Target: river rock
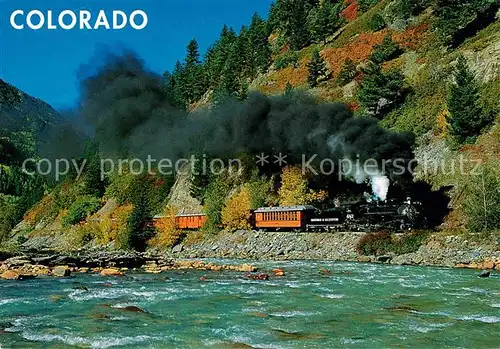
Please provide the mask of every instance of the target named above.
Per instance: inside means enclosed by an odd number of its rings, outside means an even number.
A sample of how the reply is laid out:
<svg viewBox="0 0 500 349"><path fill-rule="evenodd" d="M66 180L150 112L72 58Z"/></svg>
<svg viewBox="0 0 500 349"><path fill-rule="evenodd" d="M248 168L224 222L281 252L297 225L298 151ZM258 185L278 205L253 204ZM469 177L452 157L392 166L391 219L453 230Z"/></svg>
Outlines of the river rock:
<svg viewBox="0 0 500 349"><path fill-rule="evenodd" d="M27 257L25 256L16 256L18 257L13 257L6 260L4 263L5 264L11 267L22 266L27 264L31 264L32 261Z"/></svg>
<svg viewBox="0 0 500 349"><path fill-rule="evenodd" d="M15 270L7 270L0 275L0 279L1 278L5 280L22 280L31 279L36 277L36 275L26 274L20 272Z"/></svg>
<svg viewBox="0 0 500 349"><path fill-rule="evenodd" d="M490 271L486 270L483 270L479 275L480 278L488 278L490 275Z"/></svg>
<svg viewBox="0 0 500 349"><path fill-rule="evenodd" d="M247 264L244 264L239 267L239 271L244 272L254 272L258 269L257 268L251 265Z"/></svg>
<svg viewBox="0 0 500 349"><path fill-rule="evenodd" d="M376 260L381 263L386 263L392 260L393 257L389 255L386 255L382 256L378 256Z"/></svg>
<svg viewBox="0 0 500 349"><path fill-rule="evenodd" d="M177 245L172 248L172 252L175 253L179 253L183 251L184 247L182 244L179 244Z"/></svg>
<svg viewBox="0 0 500 349"><path fill-rule="evenodd" d="M282 277L286 275L285 274L284 270L277 268L278 269L273 269L273 271L274 275L278 277Z"/></svg>
<svg viewBox="0 0 500 349"><path fill-rule="evenodd" d="M53 268L51 273L53 276L60 277L66 277L70 276L71 272L68 266L58 266L54 268Z"/></svg>
<svg viewBox="0 0 500 349"><path fill-rule="evenodd" d="M113 268L106 268L108 269L103 269L100 273L101 276L124 276L125 274L121 271L117 269Z"/></svg>
<svg viewBox="0 0 500 349"><path fill-rule="evenodd" d="M261 273L257 274L248 274L247 277L254 280L260 280L264 281L265 280L269 280L269 275L265 273Z"/></svg>

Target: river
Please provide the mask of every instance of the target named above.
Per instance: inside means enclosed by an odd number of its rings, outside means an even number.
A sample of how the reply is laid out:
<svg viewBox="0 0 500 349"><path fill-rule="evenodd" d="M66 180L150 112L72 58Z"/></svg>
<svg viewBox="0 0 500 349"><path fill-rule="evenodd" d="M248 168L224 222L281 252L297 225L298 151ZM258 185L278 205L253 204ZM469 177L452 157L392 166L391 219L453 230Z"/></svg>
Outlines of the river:
<svg viewBox="0 0 500 349"><path fill-rule="evenodd" d="M76 275L70 278L40 278L23 281L0 281L0 348L7 348L253 348L500 348L500 277L496 274L489 278L477 278L478 271L440 268L325 262L249 262L268 272L277 267L285 269L285 277L272 277L267 281L250 280L238 272L171 271L160 274L129 273L122 279L89 274ZM213 260L226 265L235 261Z"/></svg>

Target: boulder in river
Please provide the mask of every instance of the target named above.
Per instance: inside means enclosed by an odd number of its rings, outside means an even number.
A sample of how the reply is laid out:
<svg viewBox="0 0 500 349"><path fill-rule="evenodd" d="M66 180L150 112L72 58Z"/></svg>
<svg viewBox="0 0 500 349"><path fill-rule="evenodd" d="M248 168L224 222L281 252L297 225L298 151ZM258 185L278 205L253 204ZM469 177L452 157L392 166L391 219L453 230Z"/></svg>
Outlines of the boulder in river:
<svg viewBox="0 0 500 349"><path fill-rule="evenodd" d="M0 279L1 278L5 280L22 280L31 279L36 277L36 275L22 273L18 271L14 270L7 270L0 275Z"/></svg>
<svg viewBox="0 0 500 349"><path fill-rule="evenodd" d="M273 269L273 271L274 275L278 277L282 277L285 276L285 273L283 269L282 269L276 268L278 269Z"/></svg>
<svg viewBox="0 0 500 349"><path fill-rule="evenodd" d="M124 276L125 274L121 271L117 269L113 268L109 268L107 269L103 269L100 273L101 276Z"/></svg>
<svg viewBox="0 0 500 349"><path fill-rule="evenodd" d="M71 275L71 272L68 266L58 266L52 269L52 275L58 277L67 277Z"/></svg>
<svg viewBox="0 0 500 349"><path fill-rule="evenodd" d="M479 275L479 277L484 278L488 278L490 275L490 271L486 270L483 270Z"/></svg>
<svg viewBox="0 0 500 349"><path fill-rule="evenodd" d="M259 273L257 274L248 274L247 277L254 280L269 280L269 275L265 273Z"/></svg>

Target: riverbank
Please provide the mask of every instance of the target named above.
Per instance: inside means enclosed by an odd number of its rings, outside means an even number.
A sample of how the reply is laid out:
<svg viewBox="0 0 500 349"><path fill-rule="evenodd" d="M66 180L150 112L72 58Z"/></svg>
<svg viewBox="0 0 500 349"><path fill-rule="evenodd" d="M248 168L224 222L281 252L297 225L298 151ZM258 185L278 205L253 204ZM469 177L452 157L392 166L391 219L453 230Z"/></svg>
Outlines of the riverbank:
<svg viewBox="0 0 500 349"><path fill-rule="evenodd" d="M500 270L500 250L496 241L473 240L458 236L443 236L436 234L431 235L415 252L402 254L388 253L367 256L359 253L358 244L364 233L312 233L239 231L234 233L221 233L214 237L189 245L182 243L165 250L150 250L144 253L112 250L112 246L97 246L93 245L73 252L61 252L50 250L50 244L43 246L31 241L29 250L8 255L0 255L0 274L10 271L3 278L20 279L41 276L67 276L73 273L97 273L120 276L129 271L136 270L151 273L158 273L178 269L194 269L212 271L230 270L240 272L256 272L255 267L245 264L227 266L196 261L205 258L262 260L277 261L291 260L328 261L336 261L448 267L469 268L485 270Z"/></svg>
<svg viewBox="0 0 500 349"><path fill-rule="evenodd" d="M218 264L196 260L173 259L157 254L120 251L81 251L76 253L43 255L36 252L30 252L11 257L0 262L0 279L11 280L23 280L35 278L39 276L68 277L74 274L94 273L103 276L124 276L129 272L142 272L156 274L173 270L184 270L188 269L218 272L223 271L229 271L247 273L249 278L264 277L253 273L257 272L257 268L248 264Z"/></svg>
<svg viewBox="0 0 500 349"><path fill-rule="evenodd" d="M493 269L500 270L500 247L496 241L475 241L459 236L447 236L431 235L417 251L410 253L398 255L391 253L367 256L360 254L357 250L358 241L366 234L362 233L311 233L238 231L234 233L222 233L213 239L209 239L190 245L179 244L165 253L172 258L228 258L262 260L320 260L383 263L388 263L398 265L413 265L455 267L468 267L476 269Z"/></svg>

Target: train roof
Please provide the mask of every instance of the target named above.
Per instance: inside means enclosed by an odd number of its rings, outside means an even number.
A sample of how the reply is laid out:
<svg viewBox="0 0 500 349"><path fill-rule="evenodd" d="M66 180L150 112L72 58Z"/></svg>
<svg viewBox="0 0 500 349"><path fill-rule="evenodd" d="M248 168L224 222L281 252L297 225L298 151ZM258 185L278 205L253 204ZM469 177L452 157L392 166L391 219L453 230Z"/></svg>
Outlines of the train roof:
<svg viewBox="0 0 500 349"><path fill-rule="evenodd" d="M255 211L256 213L277 212L299 211L306 211L315 210L317 209L313 206L309 205L299 205L295 206L285 206L269 207L265 207L259 208Z"/></svg>
<svg viewBox="0 0 500 349"><path fill-rule="evenodd" d="M182 214L177 214L176 217L194 217L205 216L205 214L203 213L191 213L187 214L180 213ZM170 216L161 215L157 215L152 218L157 219L166 218Z"/></svg>

